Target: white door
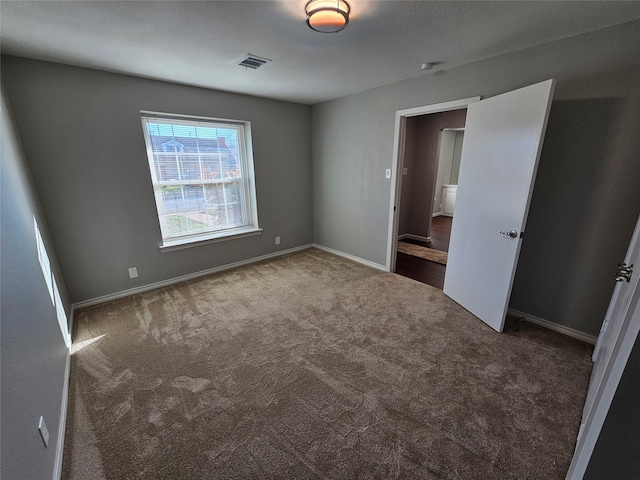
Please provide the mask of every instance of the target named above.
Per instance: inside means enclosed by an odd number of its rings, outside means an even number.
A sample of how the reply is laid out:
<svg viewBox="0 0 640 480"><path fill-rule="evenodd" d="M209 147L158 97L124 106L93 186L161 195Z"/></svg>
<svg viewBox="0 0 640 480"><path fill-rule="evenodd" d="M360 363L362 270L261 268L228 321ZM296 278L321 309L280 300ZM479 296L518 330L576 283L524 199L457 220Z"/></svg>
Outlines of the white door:
<svg viewBox="0 0 640 480"><path fill-rule="evenodd" d="M456 201L456 211L452 226L448 260L443 292L500 333L502 332L521 244L521 234L525 225L554 88L555 80L549 80L471 104L468 108Z"/></svg>
<svg viewBox="0 0 640 480"><path fill-rule="evenodd" d="M583 476L602 426L640 328L639 282L640 254L640 218L639 218L622 267L618 273L616 286L599 335L593 355L594 364L574 456L567 477L569 479L579 479Z"/></svg>
<svg viewBox="0 0 640 480"><path fill-rule="evenodd" d="M640 275L632 273L633 265L638 270L640 261L640 218L639 218L628 250L623 265L624 269L631 269L627 275L624 270L619 271L618 282L615 289L600 332L592 357L594 362L588 394L583 413L583 421L588 418L593 407L596 395L601 385L611 357L619 343L620 336L624 334L624 321L630 306L632 295L637 287Z"/></svg>

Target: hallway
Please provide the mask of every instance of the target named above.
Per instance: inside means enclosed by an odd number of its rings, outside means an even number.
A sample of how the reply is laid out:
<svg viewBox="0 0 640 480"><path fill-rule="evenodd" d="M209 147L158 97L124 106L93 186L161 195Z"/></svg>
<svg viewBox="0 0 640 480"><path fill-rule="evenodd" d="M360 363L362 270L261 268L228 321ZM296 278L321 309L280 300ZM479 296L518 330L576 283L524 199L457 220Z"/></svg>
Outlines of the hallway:
<svg viewBox="0 0 640 480"><path fill-rule="evenodd" d="M399 252L397 254L396 269L395 273L441 289L443 289L446 266L441 264ZM446 216L437 216L432 219L431 238L431 243L410 239L403 239L404 242L418 245L442 251L448 251L451 231L451 227L453 218Z"/></svg>

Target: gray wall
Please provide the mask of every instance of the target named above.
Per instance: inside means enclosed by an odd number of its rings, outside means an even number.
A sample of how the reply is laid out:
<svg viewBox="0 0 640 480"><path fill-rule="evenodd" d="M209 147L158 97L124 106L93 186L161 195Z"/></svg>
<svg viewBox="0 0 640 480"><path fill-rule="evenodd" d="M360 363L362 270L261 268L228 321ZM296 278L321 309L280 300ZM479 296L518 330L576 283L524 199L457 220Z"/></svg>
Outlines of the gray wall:
<svg viewBox="0 0 640 480"><path fill-rule="evenodd" d="M13 57L2 57L2 68L7 94L15 110L17 127L23 137L26 154L58 254L71 299L74 303L302 245L312 243L312 212L310 144L311 119L309 106L252 97ZM161 240L140 120L139 110L186 114L251 121L259 222L263 235L231 240L164 253L158 249ZM127 267L138 267L139 278L129 280ZM275 246L274 236L281 236L281 245Z"/></svg>
<svg viewBox="0 0 640 480"><path fill-rule="evenodd" d="M530 215L511 300L512 308L591 334L597 334L614 287L611 279L617 264L623 258L640 210L640 170L638 166L640 119L640 56L636 53L640 40L640 22L636 21L485 60L447 71L430 74L314 106L312 111L313 129L314 240L318 243L382 265L386 262L387 232L389 217L390 181L384 179L384 169L391 168L395 117L396 110L479 95L491 96L551 78L557 78L556 90L532 202Z"/></svg>
<svg viewBox="0 0 640 480"><path fill-rule="evenodd" d="M35 215L42 234L66 311L69 312L68 297L47 229L24 157L19 136L14 127L2 86L1 124L1 199L0 298L0 365L1 441L0 477L4 479L51 479L53 475L59 428L67 351L38 259L33 220ZM45 417L50 434L49 446L45 449L37 430L40 415Z"/></svg>
<svg viewBox="0 0 640 480"><path fill-rule="evenodd" d="M640 335L636 341L617 389L596 445L584 476L584 480L624 480L640 478L640 425L640 411L637 407L640 403Z"/></svg>

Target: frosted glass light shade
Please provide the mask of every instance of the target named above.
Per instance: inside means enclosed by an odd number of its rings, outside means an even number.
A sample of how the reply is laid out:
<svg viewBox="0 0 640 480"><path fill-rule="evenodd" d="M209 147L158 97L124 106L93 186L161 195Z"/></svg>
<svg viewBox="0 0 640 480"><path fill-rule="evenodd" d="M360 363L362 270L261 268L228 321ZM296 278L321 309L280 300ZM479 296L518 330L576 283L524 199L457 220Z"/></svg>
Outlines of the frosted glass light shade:
<svg viewBox="0 0 640 480"><path fill-rule="evenodd" d="M336 33L344 29L349 22L350 7L346 1L342 0L312 0L307 3L305 9L307 16L306 20L308 26L314 30L323 33Z"/></svg>

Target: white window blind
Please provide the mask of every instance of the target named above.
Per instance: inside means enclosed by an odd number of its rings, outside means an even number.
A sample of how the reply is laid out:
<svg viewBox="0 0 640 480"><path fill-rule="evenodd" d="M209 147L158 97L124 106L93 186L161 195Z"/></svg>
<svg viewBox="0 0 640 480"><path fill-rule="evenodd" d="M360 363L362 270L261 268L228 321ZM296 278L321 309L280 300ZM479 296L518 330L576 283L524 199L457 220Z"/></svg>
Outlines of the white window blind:
<svg viewBox="0 0 640 480"><path fill-rule="evenodd" d="M249 123L196 117L182 117L142 112L142 120L151 177L153 185L158 216L164 246L178 245L250 232L258 229L253 172L253 162L250 149Z"/></svg>

